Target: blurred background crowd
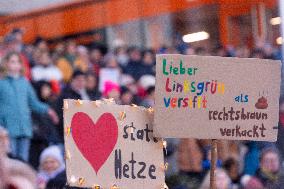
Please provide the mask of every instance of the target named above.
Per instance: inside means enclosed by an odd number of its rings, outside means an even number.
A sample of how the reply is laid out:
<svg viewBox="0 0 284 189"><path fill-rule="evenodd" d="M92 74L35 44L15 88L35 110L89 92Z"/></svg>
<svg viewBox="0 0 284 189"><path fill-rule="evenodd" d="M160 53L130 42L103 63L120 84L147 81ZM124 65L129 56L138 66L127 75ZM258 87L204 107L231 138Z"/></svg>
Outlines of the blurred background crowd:
<svg viewBox="0 0 284 189"><path fill-rule="evenodd" d="M123 40L114 40L111 46L102 41L99 33L95 33L90 44L84 45L75 40L69 39L63 39L55 44L38 35L31 43L24 43L23 38L27 33L23 28L14 28L5 34L0 42L0 188L35 189L54 189L67 188L63 149L63 99L99 100L105 98L113 98L117 104L128 105L135 104L147 107L154 107L155 79L155 54L175 54L270 59L281 60L281 50L279 45L260 39L253 45L216 45L212 46L204 45L192 45L186 42L178 35L174 36L171 45L167 44L148 48L134 45ZM217 189L279 189L284 188L284 174L283 170L284 144L284 101L280 99L279 122L279 134L277 142L218 141L217 184ZM167 149L164 154L168 167L166 174L166 183L170 189L209 189L209 176L211 147L209 140L186 139L167 139Z"/></svg>
<svg viewBox="0 0 284 189"><path fill-rule="evenodd" d="M155 55L165 53L178 53L192 55L208 55L230 57L280 59L280 50L268 44L260 45L252 49L244 47L238 48L218 46L213 49L208 49L204 47L192 47L182 42L176 46L163 46L158 49L142 49L134 46L130 47L123 45L107 51L106 45L94 42L90 47L83 46L71 40L61 42L53 49L49 48L47 41L38 37L33 44L26 44L22 43L23 30L16 28L5 36L4 40L0 45L1 72L0 89L0 110L1 140L5 146L4 151L11 159L15 158L28 164L38 171L36 181L38 188L45 188L49 182L59 177L58 184L65 185L64 175L64 161L61 151L63 144L63 99L69 98L73 99L94 100L105 98L112 98L119 104L128 105L135 104L147 107L153 107L154 103L155 81ZM254 142L220 141L219 145L218 174L217 180L222 186L217 188L262 188L274 185L278 189L284 178L280 173L282 166L280 153L284 153L284 146L283 139L279 137L278 143ZM200 187L209 188L209 177L205 175L210 168L210 140L182 139L168 139L166 159L169 164L167 174L167 181L170 188L195 188ZM283 135L284 130L281 125L279 135ZM32 110L31 120L27 117ZM32 169L27 167L21 167L27 169Z"/></svg>

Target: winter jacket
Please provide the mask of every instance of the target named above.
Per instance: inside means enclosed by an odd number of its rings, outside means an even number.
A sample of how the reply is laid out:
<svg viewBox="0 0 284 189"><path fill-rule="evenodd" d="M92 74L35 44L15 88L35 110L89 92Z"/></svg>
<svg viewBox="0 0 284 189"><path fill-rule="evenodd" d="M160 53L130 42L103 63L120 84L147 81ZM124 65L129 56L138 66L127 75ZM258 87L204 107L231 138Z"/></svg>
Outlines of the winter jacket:
<svg viewBox="0 0 284 189"><path fill-rule="evenodd" d="M0 80L0 125L4 126L8 130L10 137L32 137L32 128L31 111L42 114L47 113L49 107L45 104L40 102L37 97L31 84L23 77L15 78L8 76Z"/></svg>

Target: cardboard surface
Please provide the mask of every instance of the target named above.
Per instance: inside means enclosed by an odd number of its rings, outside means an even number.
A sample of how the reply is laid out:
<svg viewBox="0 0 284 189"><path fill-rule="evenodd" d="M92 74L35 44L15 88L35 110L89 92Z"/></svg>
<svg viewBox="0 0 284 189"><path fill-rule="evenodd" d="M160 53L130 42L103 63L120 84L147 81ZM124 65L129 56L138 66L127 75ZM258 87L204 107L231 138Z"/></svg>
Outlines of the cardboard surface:
<svg viewBox="0 0 284 189"><path fill-rule="evenodd" d="M155 102L154 135L158 137L192 138L207 139L249 140L264 141L273 141L277 140L279 108L280 85L281 73L281 65L280 61L253 59L227 58L217 57L174 55L158 55L156 58L156 79Z"/></svg>
<svg viewBox="0 0 284 189"><path fill-rule="evenodd" d="M120 188L125 189L139 188L140 189L160 189L164 181L164 173L163 146L162 141L154 139L152 127L153 119L153 112L148 109L137 107L117 105L110 101L90 101L64 100L65 149L66 157L67 182L69 186L87 187L94 187L97 185L104 189L108 189L115 185Z"/></svg>

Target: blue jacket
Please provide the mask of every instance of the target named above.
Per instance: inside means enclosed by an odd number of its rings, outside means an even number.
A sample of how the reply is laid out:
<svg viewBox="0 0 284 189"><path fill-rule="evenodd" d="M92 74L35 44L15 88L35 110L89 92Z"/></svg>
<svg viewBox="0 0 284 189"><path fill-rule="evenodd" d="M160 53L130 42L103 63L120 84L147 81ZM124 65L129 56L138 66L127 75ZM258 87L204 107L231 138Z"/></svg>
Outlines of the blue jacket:
<svg viewBox="0 0 284 189"><path fill-rule="evenodd" d="M49 107L45 104L40 102L37 97L31 84L24 77L14 78L8 76L0 80L0 125L1 125L8 130L10 137L14 138L17 137L32 137L32 128L31 111L38 113L47 113Z"/></svg>

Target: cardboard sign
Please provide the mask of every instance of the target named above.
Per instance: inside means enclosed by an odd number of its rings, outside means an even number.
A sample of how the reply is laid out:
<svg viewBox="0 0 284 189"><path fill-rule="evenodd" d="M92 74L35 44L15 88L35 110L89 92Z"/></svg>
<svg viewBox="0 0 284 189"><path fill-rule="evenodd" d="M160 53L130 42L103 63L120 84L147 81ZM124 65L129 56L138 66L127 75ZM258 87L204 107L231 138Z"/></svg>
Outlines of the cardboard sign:
<svg viewBox="0 0 284 189"><path fill-rule="evenodd" d="M64 107L65 143L67 182L69 186L88 187L104 189L114 188L131 189L135 188L146 189L160 189L164 181L163 141L153 138L153 131L152 127L153 119L153 111L144 108L128 106L123 106L117 105L108 100L102 101L94 101L64 100Z"/></svg>
<svg viewBox="0 0 284 189"><path fill-rule="evenodd" d="M263 141L276 141L278 129L279 103L280 89L281 67L280 61L253 59L189 56L181 55L158 55L156 58L157 65L156 70L157 75L156 80L154 131L155 136L162 137L213 139L250 140Z"/></svg>

